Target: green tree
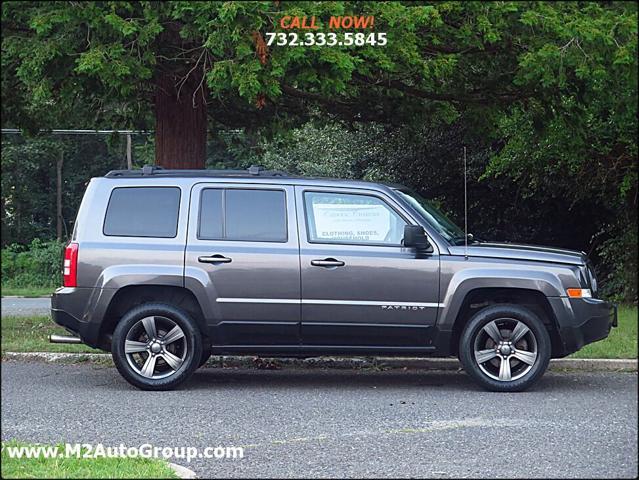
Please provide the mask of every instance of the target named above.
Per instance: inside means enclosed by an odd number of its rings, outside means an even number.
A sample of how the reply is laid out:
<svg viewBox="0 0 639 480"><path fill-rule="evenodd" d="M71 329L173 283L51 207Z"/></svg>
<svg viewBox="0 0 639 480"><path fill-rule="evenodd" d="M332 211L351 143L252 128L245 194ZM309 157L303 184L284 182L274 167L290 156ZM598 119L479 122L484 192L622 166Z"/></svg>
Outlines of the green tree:
<svg viewBox="0 0 639 480"><path fill-rule="evenodd" d="M123 140L118 137L106 139L102 136L65 136L57 135L26 138L16 135L3 136L1 162L1 181L2 193L1 200L2 246L13 243L27 244L36 238L47 240L56 236L56 225L58 218L56 207L56 164L62 153L64 160L62 168L61 229L62 239L69 239L76 213L88 180L93 176L103 175L108 170L126 167Z"/></svg>
<svg viewBox="0 0 639 480"><path fill-rule="evenodd" d="M536 121L555 115L569 97L578 111L592 100L589 94L607 82L628 91L633 81L631 70L636 63L636 4L616 3L441 2L434 4L387 2L4 2L2 16L3 122L23 126L50 126L51 119L73 121L74 115L55 116L55 112L84 112L94 125L124 125L156 128L156 163L169 166L204 166L207 122L231 126L281 126L281 121L305 115L310 105L351 119L388 122L400 125L409 122L452 122L465 110L471 110L489 132L494 132L503 117L540 110L546 117L532 113ZM375 15L375 30L388 33L388 46L312 47L264 47L265 33L279 30L278 21L284 15L314 16L325 26L330 15Z"/></svg>
<svg viewBox="0 0 639 480"><path fill-rule="evenodd" d="M562 225L580 226L580 243L601 256L620 288L629 285L624 297L636 300L637 236L637 4L633 2L362 2L8 2L2 4L2 126L28 129L83 126L155 129L155 158L157 165L192 168L205 166L207 133L212 137L209 164L229 166L260 159L274 165L292 166L306 172L393 177L438 196L450 211L459 212L459 192L454 186L459 171L446 166L456 160L461 142L471 147L473 178L483 179L481 192L501 198L506 207L485 216L496 218L490 229L499 229L523 214L529 230L517 229L518 238L541 238L560 244ZM330 15L374 15L376 32L387 32L388 45L317 47L265 46L266 33L280 31L279 20L284 15L315 16L325 32ZM310 144L300 140L311 131L293 129L311 119L319 124ZM427 172L435 164L441 182L434 182ZM342 121L337 129L320 123ZM314 162L305 152L324 160Z"/></svg>

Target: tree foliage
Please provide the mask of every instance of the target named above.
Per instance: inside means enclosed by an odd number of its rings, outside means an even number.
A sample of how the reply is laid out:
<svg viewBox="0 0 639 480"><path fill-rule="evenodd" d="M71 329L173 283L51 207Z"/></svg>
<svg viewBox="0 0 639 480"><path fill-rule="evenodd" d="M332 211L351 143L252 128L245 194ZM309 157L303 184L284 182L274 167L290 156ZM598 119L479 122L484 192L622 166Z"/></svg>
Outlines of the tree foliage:
<svg viewBox="0 0 639 480"><path fill-rule="evenodd" d="M104 175L108 170L126 167L123 139L116 137L107 139L95 136L42 136L24 139L15 135L8 135L2 139L1 177L2 195L2 246L13 243L29 243L33 238L47 239L55 236L56 226L56 162L62 154L64 160L62 170L62 213L65 237L70 235L77 210L87 183L91 177ZM144 144L139 143L140 150L144 148Z"/></svg>
<svg viewBox="0 0 639 480"><path fill-rule="evenodd" d="M483 214L489 232L515 232L514 237L560 243L568 236L561 225L574 227L580 248L601 252L602 263L624 285L636 270L637 152L637 4L633 2L279 2L4 2L2 9L2 125L29 129L59 127L153 128L156 85L169 74L178 92L206 100L210 136L209 162L230 166L256 159L318 174L380 175L397 178L441 198L446 209L460 213L460 192L457 179L461 143L472 150L471 166L481 200L496 205ZM387 32L387 46L317 47L266 47L262 44L267 32L281 31L277 23L283 15L315 16L324 29L331 15L374 15L376 32Z"/></svg>
<svg viewBox="0 0 639 480"><path fill-rule="evenodd" d="M219 122L245 125L253 119L243 116L252 113L255 120L302 113L308 103L353 118L396 122L433 120L453 121L465 107L493 113L519 104L524 110L532 99L558 107L566 94L584 104L595 91L606 90L608 82L628 86L637 80L630 67L636 63L636 6L632 4L493 2L442 2L433 4L389 2L5 2L3 9L3 97L12 91L15 98L6 109L10 121L43 123L50 119L50 105L89 105L95 122L142 124L147 121L152 82L160 70L172 69L201 75L208 88L211 117ZM330 15L374 15L376 30L388 33L389 45L353 47L270 47L264 63L256 53L255 42L268 31L279 31L278 20L284 15L313 15L326 24ZM266 99L261 110L255 106L260 98Z"/></svg>

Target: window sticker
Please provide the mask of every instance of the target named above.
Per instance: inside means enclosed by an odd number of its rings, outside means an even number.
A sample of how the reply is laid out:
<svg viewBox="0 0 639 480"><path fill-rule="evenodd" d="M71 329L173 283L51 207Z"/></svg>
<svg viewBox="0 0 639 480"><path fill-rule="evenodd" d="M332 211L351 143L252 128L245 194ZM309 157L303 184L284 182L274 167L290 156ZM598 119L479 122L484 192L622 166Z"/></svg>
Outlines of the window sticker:
<svg viewBox="0 0 639 480"><path fill-rule="evenodd" d="M353 242L361 241L375 243L389 242L388 235L391 229L391 218L389 210L382 205L325 204L312 204L316 230L316 239L321 240L339 240Z"/></svg>

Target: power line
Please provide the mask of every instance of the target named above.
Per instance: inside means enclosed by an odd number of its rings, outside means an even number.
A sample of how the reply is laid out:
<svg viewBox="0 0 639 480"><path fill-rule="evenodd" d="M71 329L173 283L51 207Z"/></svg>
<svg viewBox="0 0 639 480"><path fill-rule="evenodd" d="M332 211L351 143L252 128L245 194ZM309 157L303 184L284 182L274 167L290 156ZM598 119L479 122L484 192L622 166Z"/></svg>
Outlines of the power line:
<svg viewBox="0 0 639 480"><path fill-rule="evenodd" d="M55 129L49 130L41 129L38 133L69 135L84 135L88 134L101 135L117 134L132 135L147 135L155 133L150 131L120 130L98 130L64 129ZM11 128L4 128L0 130L2 134L22 134L21 129Z"/></svg>

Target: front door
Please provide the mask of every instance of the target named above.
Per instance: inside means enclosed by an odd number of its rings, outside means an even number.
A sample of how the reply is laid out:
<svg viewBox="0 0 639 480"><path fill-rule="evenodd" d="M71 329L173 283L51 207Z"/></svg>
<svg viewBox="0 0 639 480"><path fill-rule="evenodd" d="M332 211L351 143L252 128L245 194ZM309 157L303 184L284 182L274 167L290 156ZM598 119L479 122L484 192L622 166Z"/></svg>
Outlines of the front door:
<svg viewBox="0 0 639 480"><path fill-rule="evenodd" d="M192 188L188 237L185 260L185 275L186 287L204 294L208 304L203 308L214 331L213 344L252 350L277 346L293 350L299 347L300 310L300 269L294 194L293 186L254 184L249 186L226 183L199 183Z"/></svg>
<svg viewBox="0 0 639 480"><path fill-rule="evenodd" d="M304 187L295 187L300 223L300 249L302 304L302 343L306 347L319 349L370 350L381 348L395 351L408 350L432 350L433 327L437 318L439 291L439 257L437 251L425 258L415 258L415 250L402 246L403 230L406 223L414 223L395 201L384 193L368 190Z"/></svg>

